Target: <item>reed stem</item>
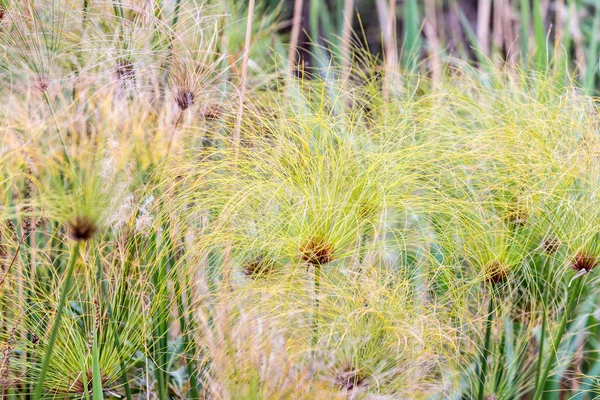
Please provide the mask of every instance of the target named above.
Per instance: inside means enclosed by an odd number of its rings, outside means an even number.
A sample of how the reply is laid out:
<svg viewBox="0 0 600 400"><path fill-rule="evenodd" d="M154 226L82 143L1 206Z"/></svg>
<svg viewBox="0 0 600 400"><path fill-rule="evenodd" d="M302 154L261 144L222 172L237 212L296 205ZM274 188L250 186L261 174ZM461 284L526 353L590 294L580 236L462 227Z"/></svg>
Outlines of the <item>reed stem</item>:
<svg viewBox="0 0 600 400"><path fill-rule="evenodd" d="M495 287L492 291L492 295L489 301L489 306L486 324L485 340L483 349L480 360L479 372L478 376L479 382L479 387L478 400L483 400L485 392L485 384L488 368L488 357L490 352L491 340L491 332L492 328L495 309L494 306L494 300L496 292Z"/></svg>
<svg viewBox="0 0 600 400"><path fill-rule="evenodd" d="M536 389L533 400L540 400L543 394L545 383L550 373L552 367L557 357L558 349L564 335L565 329L574 308L576 304L576 300L579 296L581 290L584 277L580 277L575 280L575 284L572 289L568 292L569 300L562 319L553 342L553 348L551 349L549 358L541 376L539 378L536 384Z"/></svg>

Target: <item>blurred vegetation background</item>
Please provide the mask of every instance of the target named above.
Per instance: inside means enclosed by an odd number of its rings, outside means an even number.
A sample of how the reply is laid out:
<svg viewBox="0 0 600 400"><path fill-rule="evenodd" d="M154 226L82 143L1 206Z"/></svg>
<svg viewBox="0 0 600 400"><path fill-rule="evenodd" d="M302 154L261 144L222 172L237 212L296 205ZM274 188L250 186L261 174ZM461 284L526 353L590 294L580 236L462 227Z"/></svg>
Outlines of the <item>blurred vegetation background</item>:
<svg viewBox="0 0 600 400"><path fill-rule="evenodd" d="M327 57L344 57L344 35L354 44L345 48L361 48L383 60L385 53L397 52L405 67L412 68L435 75L451 60L466 60L477 63L481 69L490 66L532 68L541 72L568 73L590 91L598 94L598 45L600 26L600 0L283 0L258 0L259 7L281 13L281 21L289 21L280 28L282 33L292 33L295 11L300 10L298 39L291 35L292 46L297 39L298 53L304 66L315 66L317 61L327 63ZM351 25L351 33L344 33L345 23Z"/></svg>

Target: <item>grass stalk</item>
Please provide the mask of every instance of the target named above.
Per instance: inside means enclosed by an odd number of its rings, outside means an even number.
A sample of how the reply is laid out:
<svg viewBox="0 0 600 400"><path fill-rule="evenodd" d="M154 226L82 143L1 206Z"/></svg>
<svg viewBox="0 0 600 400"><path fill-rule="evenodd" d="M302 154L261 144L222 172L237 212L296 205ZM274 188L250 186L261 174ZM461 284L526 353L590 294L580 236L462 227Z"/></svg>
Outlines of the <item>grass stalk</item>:
<svg viewBox="0 0 600 400"><path fill-rule="evenodd" d="M193 357L195 353L195 348L193 340L190 338L188 325L186 319L186 305L183 292L181 292L181 288L178 279L174 279L173 282L174 288L177 298L177 308L179 316L180 328L184 343L185 360L186 368L190 380L189 385L190 385L189 398L192 400L200 398L198 387L197 371L196 364Z"/></svg>
<svg viewBox="0 0 600 400"><path fill-rule="evenodd" d="M314 287L314 299L313 322L313 337L312 344L315 349L317 345L319 340L319 316L320 300L319 302L321 279L321 265L315 263L314 268L314 279L313 283Z"/></svg>
<svg viewBox="0 0 600 400"><path fill-rule="evenodd" d="M542 367L544 355L544 349L546 329L547 322L547 318L545 308L545 301L542 306L542 325L541 329L539 345L538 354L538 363L536 377L536 387L541 385L540 381L542 376Z"/></svg>
<svg viewBox="0 0 600 400"><path fill-rule="evenodd" d="M345 0L344 3L343 20L343 24L341 40L341 60L342 78L344 82L348 79L349 71L352 58L351 53L351 43L352 25L354 4L354 0Z"/></svg>
<svg viewBox="0 0 600 400"><path fill-rule="evenodd" d="M321 0L309 0L309 31L311 39L312 45L312 49L311 56L313 59L311 64L316 65L319 63L318 56L322 53L318 46L320 41L319 16ZM313 60L316 56L317 60Z"/></svg>
<svg viewBox="0 0 600 400"><path fill-rule="evenodd" d="M487 376L488 366L488 358L490 353L491 343L491 334L495 309L494 299L496 294L496 288L492 289L492 294L489 300L489 305L486 323L485 339L480 361L478 377L479 385L478 400L483 400L485 393L485 384Z"/></svg>
<svg viewBox="0 0 600 400"><path fill-rule="evenodd" d="M131 391L127 375L127 371L124 360L122 356L122 348L119 331L118 332L119 321L115 321L115 325L117 326L114 331L114 343L118 353L119 361L121 372L121 377L125 392L126 400L132 400ZM100 283L101 295L101 299L106 300L107 294L108 292L104 278L99 249L96 248L97 278L98 282ZM113 319L112 305L107 300L107 309L108 323L110 324ZM128 268L125 268L125 276L127 276ZM126 291L125 285L120 286Z"/></svg>
<svg viewBox="0 0 600 400"><path fill-rule="evenodd" d="M584 86L587 91L591 93L594 89L595 79L598 72L598 43L599 39L597 34L600 30L600 0L595 0L595 12L592 33L593 31L587 54L587 62L584 82Z"/></svg>
<svg viewBox="0 0 600 400"><path fill-rule="evenodd" d="M239 145L243 113L245 97L246 96L248 72L249 56L251 42L253 15L254 17L255 0L250 0L248 6L247 22L246 26L244 50L241 68L241 73L239 101L233 139L233 145L236 149Z"/></svg>
<svg viewBox="0 0 600 400"><path fill-rule="evenodd" d="M299 39L300 32L302 19L302 15L304 0L295 0L293 14L291 35L290 42L288 50L288 72L291 77L295 68L296 57L296 53Z"/></svg>
<svg viewBox="0 0 600 400"><path fill-rule="evenodd" d="M153 266L155 270L152 275L152 283L155 293L155 299L156 309L153 313L152 320L153 321L151 350L155 365L154 373L156 381L156 393L159 399L168 398L168 384L169 378L167 370L167 352L168 344L167 340L168 330L168 318L169 314L166 296L167 283L166 256L160 257L159 246L159 239L158 235L155 231L152 235L151 244L149 251L149 259L148 265Z"/></svg>
<svg viewBox="0 0 600 400"><path fill-rule="evenodd" d="M542 373L537 381L536 388L533 400L539 400L543 397L544 386L552 368L557 357L559 347L563 337L567 324L576 305L584 280L585 276L575 279L575 285L568 292L568 302L559 326L557 330L556 335L553 341L553 346L550 350L550 354Z"/></svg>
<svg viewBox="0 0 600 400"><path fill-rule="evenodd" d="M491 0L479 0L478 9L477 32L477 38L479 50L483 52L486 56L489 55L490 47L490 21L491 11L492 7Z"/></svg>
<svg viewBox="0 0 600 400"><path fill-rule="evenodd" d="M47 93L47 91L43 91L43 95L46 103L50 111L56 128L63 147L66 159L69 165L72 165L72 162L69 153L65 138L61 129L58 122L54 108Z"/></svg>
<svg viewBox="0 0 600 400"><path fill-rule="evenodd" d="M531 13L529 0L521 0L520 5L520 16L521 38L521 60L524 65L530 65L530 60L526 59L530 56L529 49L529 39L531 19L530 14Z"/></svg>
<svg viewBox="0 0 600 400"><path fill-rule="evenodd" d="M541 8L541 1L534 0L533 5L533 12L534 34L536 47L535 52L535 69L539 72L545 72L547 68L548 56L548 50L546 32L544 25L544 19Z"/></svg>
<svg viewBox="0 0 600 400"><path fill-rule="evenodd" d="M181 0L176 0L171 23L171 30L172 34L169 40L167 60L164 69L164 73L162 79L163 80L162 85L166 88L169 78L171 67L172 62L173 44L174 38L180 15L181 4Z"/></svg>
<svg viewBox="0 0 600 400"><path fill-rule="evenodd" d="M549 292L546 288L542 288L543 293L542 304L542 323L540 335L538 354L538 362L536 374L536 387L540 385L540 381L542 372L542 367L544 355L544 349L546 337L547 322L547 318L546 307L548 303L548 292ZM552 267L554 263L553 264L553 259L550 259L544 255L542 263L542 269L543 273L542 276L547 276L548 266Z"/></svg>
<svg viewBox="0 0 600 400"><path fill-rule="evenodd" d="M416 67L418 58L418 53L420 49L419 40L420 23L421 19L420 18L418 5L416 0L406 0L404 6L404 42L403 55L404 67L409 71L414 71Z"/></svg>

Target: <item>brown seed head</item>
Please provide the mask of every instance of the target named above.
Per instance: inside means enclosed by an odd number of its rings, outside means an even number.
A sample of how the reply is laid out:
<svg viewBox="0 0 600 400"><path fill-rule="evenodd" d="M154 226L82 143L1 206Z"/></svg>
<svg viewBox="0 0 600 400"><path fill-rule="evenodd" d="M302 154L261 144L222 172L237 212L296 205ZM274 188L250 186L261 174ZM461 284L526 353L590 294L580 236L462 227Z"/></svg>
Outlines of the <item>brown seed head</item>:
<svg viewBox="0 0 600 400"><path fill-rule="evenodd" d="M135 75L135 70L133 64L127 59L121 58L116 62L115 72L118 80L125 81L133 79Z"/></svg>
<svg viewBox="0 0 600 400"><path fill-rule="evenodd" d="M332 261L334 257L334 246L321 237L313 237L302 245L300 248L301 255L301 259L306 262L313 265L323 265Z"/></svg>
<svg viewBox="0 0 600 400"><path fill-rule="evenodd" d="M494 260L485 265L484 269L485 275L485 281L494 285L498 284L506 279L510 272L510 267L507 265L497 260Z"/></svg>
<svg viewBox="0 0 600 400"><path fill-rule="evenodd" d="M368 376L363 372L353 366L349 363L346 363L338 370L334 379L334 384L342 390L347 391L353 390L353 389L367 386Z"/></svg>
<svg viewBox="0 0 600 400"><path fill-rule="evenodd" d="M557 253L561 246L561 242L557 239L553 238L547 238L542 241L542 246L545 252L551 255L553 255Z"/></svg>
<svg viewBox="0 0 600 400"><path fill-rule="evenodd" d="M16 227L13 221L9 219L6 222L8 228L14 235L16 232Z"/></svg>
<svg viewBox="0 0 600 400"><path fill-rule="evenodd" d="M271 274L274 270L275 266L275 262L271 259L267 258L263 256L259 256L243 266L243 271L245 275L253 279L263 278Z"/></svg>
<svg viewBox="0 0 600 400"><path fill-rule="evenodd" d="M521 226L521 227L526 225L528 220L528 213L526 209L522 206L514 205L509 210L507 214L507 218L509 223L515 226Z"/></svg>
<svg viewBox="0 0 600 400"><path fill-rule="evenodd" d="M86 241L93 237L96 232L98 228L95 221L91 218L87 216L80 215L73 218L66 223L69 234L71 238L77 241Z"/></svg>
<svg viewBox="0 0 600 400"><path fill-rule="evenodd" d="M188 89L182 88L176 91L175 97L175 101L177 105L182 111L187 109L193 104L195 97L193 92Z"/></svg>
<svg viewBox="0 0 600 400"><path fill-rule="evenodd" d="M49 76L45 73L41 73L36 76L33 83L34 88L43 93L46 92L50 84Z"/></svg>
<svg viewBox="0 0 600 400"><path fill-rule="evenodd" d="M218 120L222 113L221 111L221 107L217 104L212 104L207 106L202 110L201 109L202 116L204 119L209 120Z"/></svg>
<svg viewBox="0 0 600 400"><path fill-rule="evenodd" d="M38 345L40 340L38 336L34 333L30 331L29 332L30 336L30 340L33 345L36 346Z"/></svg>
<svg viewBox="0 0 600 400"><path fill-rule="evenodd" d="M598 263L598 257L592 256L584 253L578 252L574 257L571 263L571 268L578 272L584 270L588 272L592 271Z"/></svg>

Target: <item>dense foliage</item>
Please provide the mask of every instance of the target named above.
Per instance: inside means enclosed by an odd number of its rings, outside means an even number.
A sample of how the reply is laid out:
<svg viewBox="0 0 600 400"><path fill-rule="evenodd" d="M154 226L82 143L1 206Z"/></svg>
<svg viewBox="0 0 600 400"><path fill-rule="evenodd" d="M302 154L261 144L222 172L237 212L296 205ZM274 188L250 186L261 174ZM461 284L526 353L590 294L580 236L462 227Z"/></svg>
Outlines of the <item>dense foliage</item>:
<svg viewBox="0 0 600 400"><path fill-rule="evenodd" d="M100 399L525 399L594 398L599 388L597 265L600 261L600 147L598 107L590 95L553 56L543 69L517 64L502 68L486 61L476 65L444 57L437 75L425 64L378 58L363 48L348 44L338 59L322 48L322 67L289 66L288 48L279 28L280 12L237 2L151 1L0 1L0 139L0 397L14 400L63 398Z"/></svg>

